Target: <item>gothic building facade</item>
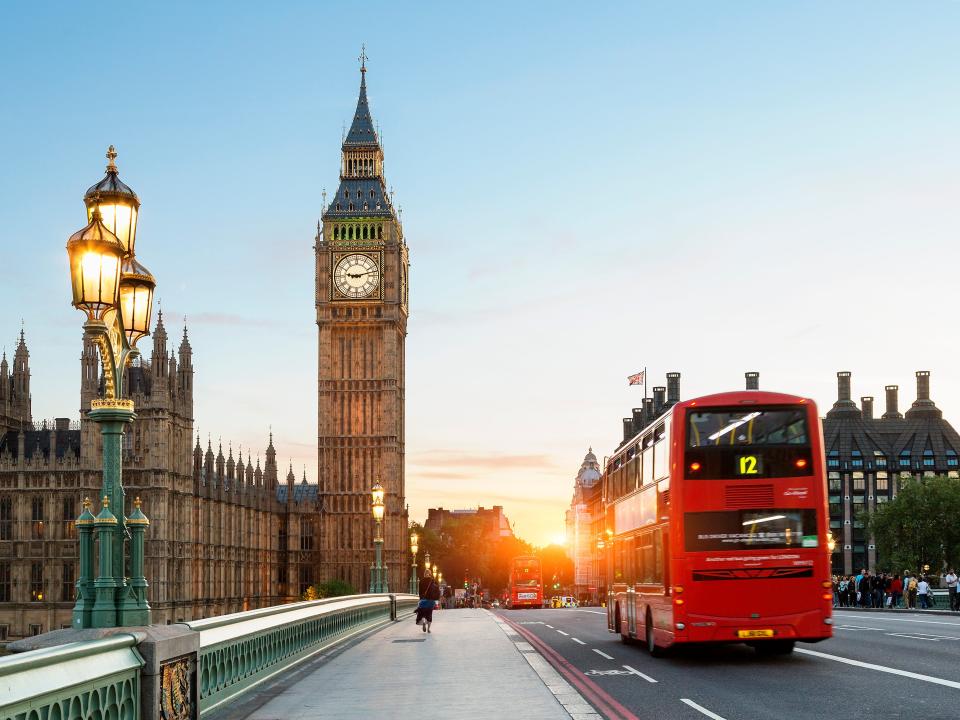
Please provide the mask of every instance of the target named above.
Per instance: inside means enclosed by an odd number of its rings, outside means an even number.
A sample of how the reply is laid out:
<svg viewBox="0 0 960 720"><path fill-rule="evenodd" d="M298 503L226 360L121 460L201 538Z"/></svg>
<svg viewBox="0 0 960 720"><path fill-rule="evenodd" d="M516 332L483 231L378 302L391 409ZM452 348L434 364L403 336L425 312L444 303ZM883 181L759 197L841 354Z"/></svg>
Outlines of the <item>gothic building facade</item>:
<svg viewBox="0 0 960 720"><path fill-rule="evenodd" d="M605 519L603 501L603 489L601 468L597 458L590 447L574 480L574 491L570 506L565 515L565 522L568 553L574 564L574 592L579 601L599 603L604 589L600 585L600 564L598 560L598 544L604 532Z"/></svg>
<svg viewBox="0 0 960 720"><path fill-rule="evenodd" d="M154 331L152 356L128 368L125 384L138 414L124 436L123 477L129 502L138 495L152 524L146 535L146 576L150 585L148 596L157 623L193 619L288 601L299 596L314 579L318 512L316 486L296 481L291 468L281 482L271 434L262 461L251 452L215 452L209 440L205 452L194 433L193 358L186 328L176 353L167 350L168 339L161 314ZM29 354L22 331L9 369L5 356L0 362L0 642L70 626L78 568L77 519L85 497L97 498L101 487L101 441L98 427L85 416L92 400L102 393L97 347L85 336L81 355L80 420L35 421L31 414Z"/></svg>
<svg viewBox="0 0 960 720"><path fill-rule="evenodd" d="M406 588L409 566L404 468L405 348L408 312L408 250L399 216L386 185L383 152L367 101L366 68L362 63L359 98L350 129L343 138L339 188L324 209L315 240L315 298L318 333L318 471L320 500L323 514L319 576L342 579L357 588L365 588L369 581L375 527L371 515L371 487L379 481L385 490L384 551L389 589Z"/></svg>

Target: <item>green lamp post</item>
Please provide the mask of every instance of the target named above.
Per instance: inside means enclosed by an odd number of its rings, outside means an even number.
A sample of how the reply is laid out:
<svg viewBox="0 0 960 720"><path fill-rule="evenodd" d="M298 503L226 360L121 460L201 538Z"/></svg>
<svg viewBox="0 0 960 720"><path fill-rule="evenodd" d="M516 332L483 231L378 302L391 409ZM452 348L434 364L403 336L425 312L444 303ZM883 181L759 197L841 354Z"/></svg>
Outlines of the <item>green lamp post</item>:
<svg viewBox="0 0 960 720"><path fill-rule="evenodd" d="M418 534L414 531L412 531L410 536L411 558L411 573L409 590L410 594L418 595L417 561L418 543L419 539Z"/></svg>
<svg viewBox="0 0 960 720"><path fill-rule="evenodd" d="M86 313L85 331L98 346L104 376L104 397L92 400L88 417L100 426L103 443L102 510L94 519L88 498L77 524L81 534L80 578L77 583L78 596L71 622L74 628L128 626L150 624L152 614L146 599L147 582L143 576L143 532L148 520L139 508L129 519L124 514L125 494L122 482L122 440L125 426L136 418L133 401L123 397L124 370L139 353L135 344L150 331L155 278L137 260L134 253L139 202L135 192L118 179L115 148L110 145L105 178L88 190L85 196L88 224L69 238L67 245L74 307ZM129 577L126 571L126 542L135 526L134 539ZM93 529L99 546L99 562L94 580Z"/></svg>
<svg viewBox="0 0 960 720"><path fill-rule="evenodd" d="M385 568L382 563L383 547L382 524L385 512L384 500L385 492L378 480L371 490L373 516L376 522L376 535L374 540L375 556L375 562L371 567L369 593L389 593L385 574Z"/></svg>

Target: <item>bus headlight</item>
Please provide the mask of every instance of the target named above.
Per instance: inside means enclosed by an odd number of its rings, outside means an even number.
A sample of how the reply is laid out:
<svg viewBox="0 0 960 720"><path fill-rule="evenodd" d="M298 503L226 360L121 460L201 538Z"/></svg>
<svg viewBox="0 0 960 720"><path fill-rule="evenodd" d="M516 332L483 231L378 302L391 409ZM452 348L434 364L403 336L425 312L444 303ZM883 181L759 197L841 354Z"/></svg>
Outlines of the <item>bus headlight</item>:
<svg viewBox="0 0 960 720"><path fill-rule="evenodd" d="M829 617L828 618L824 618L823 622L826 624L831 625L833 624L833 619Z"/></svg>
<svg viewBox="0 0 960 720"><path fill-rule="evenodd" d="M676 629L681 631L685 629L685 624L683 623L676 623L675 625Z"/></svg>

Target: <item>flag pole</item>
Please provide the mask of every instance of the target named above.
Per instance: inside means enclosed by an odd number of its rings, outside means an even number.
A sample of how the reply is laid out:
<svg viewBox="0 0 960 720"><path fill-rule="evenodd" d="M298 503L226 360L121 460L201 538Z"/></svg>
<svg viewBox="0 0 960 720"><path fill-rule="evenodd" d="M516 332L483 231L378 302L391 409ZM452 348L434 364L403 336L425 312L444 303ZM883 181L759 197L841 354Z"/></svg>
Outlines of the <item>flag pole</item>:
<svg viewBox="0 0 960 720"><path fill-rule="evenodd" d="M647 398L647 369L645 365L644 372L644 402Z"/></svg>

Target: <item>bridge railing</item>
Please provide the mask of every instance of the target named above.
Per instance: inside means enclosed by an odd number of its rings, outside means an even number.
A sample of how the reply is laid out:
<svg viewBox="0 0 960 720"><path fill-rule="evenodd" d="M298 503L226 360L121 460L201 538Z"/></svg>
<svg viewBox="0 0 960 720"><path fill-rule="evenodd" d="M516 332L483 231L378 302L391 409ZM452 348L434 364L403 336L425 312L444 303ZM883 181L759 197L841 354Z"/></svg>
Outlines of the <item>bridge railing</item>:
<svg viewBox="0 0 960 720"><path fill-rule="evenodd" d="M348 596L321 600L295 603L185 623L187 627L199 633L200 645L197 667L197 681L201 714L207 713L227 703L293 665L303 661L341 641L377 625L411 613L419 600L414 595L377 595Z"/></svg>
<svg viewBox="0 0 960 720"><path fill-rule="evenodd" d="M285 670L349 638L413 612L419 599L414 595L367 594L288 604L168 626L152 626L130 633L121 632L103 639L72 643L0 658L0 720L155 720L174 717L196 719L223 706Z"/></svg>
<svg viewBox="0 0 960 720"><path fill-rule="evenodd" d="M133 634L120 634L103 639L73 643L0 658L0 719L5 720L85 720L89 718L138 718L140 705L140 669L145 663L136 648L140 638Z"/></svg>

